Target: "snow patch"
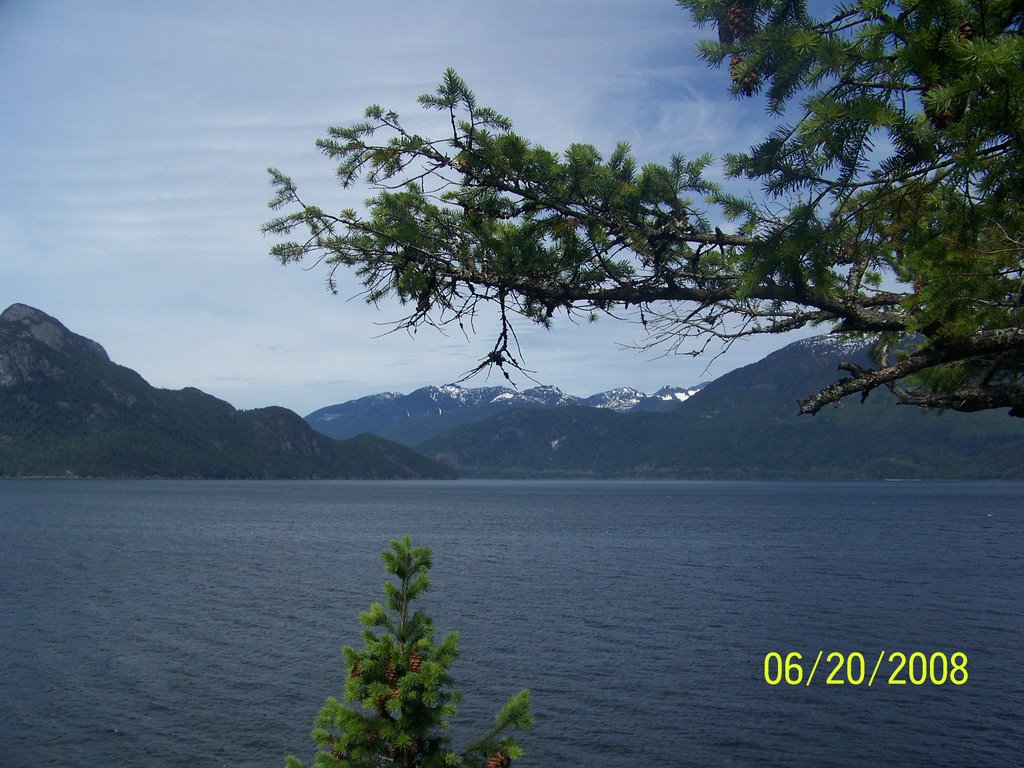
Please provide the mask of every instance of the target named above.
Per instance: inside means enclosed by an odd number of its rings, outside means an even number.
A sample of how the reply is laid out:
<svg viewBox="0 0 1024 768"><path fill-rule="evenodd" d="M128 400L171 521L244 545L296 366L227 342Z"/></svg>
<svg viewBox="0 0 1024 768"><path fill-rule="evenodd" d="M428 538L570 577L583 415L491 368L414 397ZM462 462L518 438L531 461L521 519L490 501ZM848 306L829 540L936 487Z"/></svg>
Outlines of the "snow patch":
<svg viewBox="0 0 1024 768"><path fill-rule="evenodd" d="M794 343L802 349L837 353L844 355L854 354L868 346L870 342L860 338L850 338L837 335L818 335Z"/></svg>

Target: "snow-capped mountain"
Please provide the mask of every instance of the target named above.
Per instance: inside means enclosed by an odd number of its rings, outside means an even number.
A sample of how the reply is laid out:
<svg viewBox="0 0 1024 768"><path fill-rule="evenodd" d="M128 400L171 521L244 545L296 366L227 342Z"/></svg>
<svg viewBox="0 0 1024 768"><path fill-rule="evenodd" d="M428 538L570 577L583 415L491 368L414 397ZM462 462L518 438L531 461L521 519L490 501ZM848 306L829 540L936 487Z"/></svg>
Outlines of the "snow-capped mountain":
<svg viewBox="0 0 1024 768"><path fill-rule="evenodd" d="M417 450L454 465L464 477L566 477L783 479L947 478L964 477L1018 478L1024 476L1024 434L1004 413L936 414L899 406L884 387L865 400L854 396L813 416L797 416L798 402L844 376L837 368L842 361L867 367L871 362L867 345L846 343L839 337L799 340L754 363L724 374L681 403L689 392L670 388L654 394L672 409L662 413L615 413L606 408L521 409L496 414L484 420L444 432L416 446ZM627 404L636 394L624 389L602 394L607 403Z"/></svg>
<svg viewBox="0 0 1024 768"><path fill-rule="evenodd" d="M645 393L630 387L623 387L592 395L581 402L588 407L605 408L618 411L627 411L631 410L648 397Z"/></svg>
<svg viewBox="0 0 1024 768"><path fill-rule="evenodd" d="M701 384L695 387L685 388L666 386L650 395L630 387L622 387L593 395L580 401L579 404L589 407L610 409L619 412L642 411L656 411L665 410L688 399L699 391L705 385Z"/></svg>
<svg viewBox="0 0 1024 768"><path fill-rule="evenodd" d="M684 402L697 393L708 383L706 382L693 387L687 388L680 388L667 386L662 388L652 395L651 397L670 403Z"/></svg>
<svg viewBox="0 0 1024 768"><path fill-rule="evenodd" d="M599 408L621 412L670 410L700 390L699 386L690 388L664 387L651 396L627 386L583 398L567 394L552 385L520 390L503 387L465 388L451 384L440 387L428 386L406 394L385 392L325 407L306 416L306 421L323 434L339 439L370 432L410 445L415 445L448 428L478 421L500 412L518 409L544 409L568 407Z"/></svg>
<svg viewBox="0 0 1024 768"><path fill-rule="evenodd" d="M665 386L650 395L631 387L622 387L583 397L568 394L553 386L538 386L522 390L499 386L469 388L453 384L423 387L407 394L385 392L324 407L306 416L306 421L318 431L335 439L346 439L364 433L372 433L414 447L445 430L477 422L506 411L576 407L628 413L643 412L664 412L675 410L703 389L706 383L690 387ZM850 341L838 336L820 336L799 341L773 354L805 357L811 359L854 354L864 348L864 341Z"/></svg>
<svg viewBox="0 0 1024 768"><path fill-rule="evenodd" d="M826 355L852 355L861 353L870 346L864 339L839 335L826 334L811 337L794 342L791 346L795 349L819 356Z"/></svg>

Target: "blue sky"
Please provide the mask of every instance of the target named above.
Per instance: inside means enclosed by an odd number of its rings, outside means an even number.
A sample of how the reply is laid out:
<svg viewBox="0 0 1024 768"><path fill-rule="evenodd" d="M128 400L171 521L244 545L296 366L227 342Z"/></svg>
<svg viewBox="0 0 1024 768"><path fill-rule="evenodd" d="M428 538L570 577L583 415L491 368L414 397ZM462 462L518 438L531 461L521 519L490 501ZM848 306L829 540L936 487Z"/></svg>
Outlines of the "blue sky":
<svg viewBox="0 0 1024 768"><path fill-rule="evenodd" d="M405 391L455 380L485 354L493 340L485 328L469 340L424 329L413 339L403 332L382 336L403 313L397 302L369 308L357 296L356 282L343 280L338 297L324 290L324 272L281 267L267 255L272 242L260 233L271 194L265 169L272 164L293 177L306 197L332 209L360 204L369 192L336 187L332 166L313 146L327 126L355 122L370 102L397 110L411 129L434 134L438 115L420 111L415 97L434 88L447 67L457 69L483 103L512 118L516 131L555 151L575 141L592 143L607 155L619 140L629 141L640 161L666 161L674 151L690 155L746 148L766 130L761 103L728 99L726 73L705 68L693 52L701 33L671 0L585 0L486 2L479 0L302 2L50 2L46 0L0 0L0 309L17 301L35 306L105 346L113 360L138 370L152 385L170 388L195 386L243 408L278 404L305 414L319 407L385 390ZM539 381L581 396L620 385L651 391L665 384L687 385L718 376L793 339L768 337L738 344L716 361L622 349L643 337L639 326L603 319L591 325L558 324L553 331L520 325L526 361ZM504 382L496 373L466 385Z"/></svg>

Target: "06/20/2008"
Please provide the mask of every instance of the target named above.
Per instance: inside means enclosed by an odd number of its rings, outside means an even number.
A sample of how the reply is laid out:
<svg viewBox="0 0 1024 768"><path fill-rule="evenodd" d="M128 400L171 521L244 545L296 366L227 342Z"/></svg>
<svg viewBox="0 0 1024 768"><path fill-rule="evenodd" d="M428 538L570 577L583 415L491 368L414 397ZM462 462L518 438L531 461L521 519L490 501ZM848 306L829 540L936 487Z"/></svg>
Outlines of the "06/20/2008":
<svg viewBox="0 0 1024 768"><path fill-rule="evenodd" d="M856 651L845 654L838 651L826 652L819 650L805 678L805 667L809 662L798 652L781 653L777 651L768 652L764 658L764 681L770 685L811 686L823 658L825 663L822 673L829 670L824 682L828 685L873 685L881 670L880 682L889 685L964 685L968 682L967 654L961 650L949 654L939 651L929 654L919 651L908 653L882 650L872 662L867 661L863 653Z"/></svg>

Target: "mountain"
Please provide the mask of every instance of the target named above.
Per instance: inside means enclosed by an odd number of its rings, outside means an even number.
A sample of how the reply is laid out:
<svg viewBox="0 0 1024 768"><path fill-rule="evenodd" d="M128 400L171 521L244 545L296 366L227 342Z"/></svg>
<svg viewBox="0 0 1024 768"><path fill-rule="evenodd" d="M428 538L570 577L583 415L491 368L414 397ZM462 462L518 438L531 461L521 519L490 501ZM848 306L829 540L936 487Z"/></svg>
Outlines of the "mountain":
<svg viewBox="0 0 1024 768"><path fill-rule="evenodd" d="M57 319L24 304L14 304L0 315L0 476L47 476L327 478L392 478L453 477L449 466L374 435L364 435L342 443L316 433L298 415L279 406L239 412L229 404L193 388L175 391L153 388L135 371L113 363L100 344L67 330Z"/></svg>
<svg viewBox="0 0 1024 768"><path fill-rule="evenodd" d="M670 410L698 391L699 387L688 388L664 387L652 396L627 387L600 393L584 398L568 395L555 387L541 386L521 391L504 387L464 388L453 384L441 387L424 387L405 395L392 392L373 395L322 408L306 416L307 423L321 433L339 440L369 432L409 446L414 446L452 428L477 422L499 413L521 409L550 409L570 407L602 408L620 412L661 411Z"/></svg>
<svg viewBox="0 0 1024 768"><path fill-rule="evenodd" d="M819 337L794 343L756 363L721 376L674 409L666 413L620 412L578 407L541 411L511 411L440 434L418 446L421 451L454 464L462 474L471 476L646 477L710 479L790 478L795 479L971 478L1024 478L1024 424L997 411L969 414L926 412L910 406L899 406L887 391L877 390L864 402L852 397L814 416L797 416L797 402L835 380L839 361L868 364L867 347Z"/></svg>
<svg viewBox="0 0 1024 768"><path fill-rule="evenodd" d="M602 408L620 412L632 412L647 411L662 412L673 409L675 405L686 400L698 392L704 384L693 387L685 388L666 386L651 395L646 394L630 387L619 388L599 393L578 401L573 404L596 408Z"/></svg>

